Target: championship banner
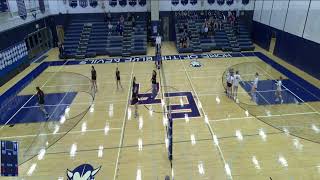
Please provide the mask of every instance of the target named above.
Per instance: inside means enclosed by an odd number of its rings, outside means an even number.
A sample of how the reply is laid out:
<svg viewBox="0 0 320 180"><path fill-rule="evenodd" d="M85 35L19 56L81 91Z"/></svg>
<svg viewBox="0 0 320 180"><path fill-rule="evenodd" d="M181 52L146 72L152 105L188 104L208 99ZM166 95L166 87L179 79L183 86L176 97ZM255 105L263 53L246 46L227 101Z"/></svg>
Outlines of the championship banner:
<svg viewBox="0 0 320 180"><path fill-rule="evenodd" d="M119 0L119 5L123 7L125 7L127 4L127 0Z"/></svg>
<svg viewBox="0 0 320 180"><path fill-rule="evenodd" d="M94 8L97 7L98 3L97 0L89 0L89 2L90 6Z"/></svg>
<svg viewBox="0 0 320 180"><path fill-rule="evenodd" d="M225 0L217 0L217 2L220 6L224 4L225 2Z"/></svg>
<svg viewBox="0 0 320 180"><path fill-rule="evenodd" d="M234 3L234 0L226 0L226 4L230 6L231 5Z"/></svg>
<svg viewBox="0 0 320 180"><path fill-rule="evenodd" d="M188 0L181 0L181 4L185 6L186 5L188 4Z"/></svg>
<svg viewBox="0 0 320 180"><path fill-rule="evenodd" d="M197 0L190 0L190 4L194 5L197 4Z"/></svg>
<svg viewBox="0 0 320 180"><path fill-rule="evenodd" d="M16 0L18 9L18 14L24 21L27 17L27 12L24 0Z"/></svg>
<svg viewBox="0 0 320 180"><path fill-rule="evenodd" d="M137 0L129 0L129 5L133 7L137 4Z"/></svg>
<svg viewBox="0 0 320 180"><path fill-rule="evenodd" d="M88 5L88 0L79 0L79 4L82 8L86 8Z"/></svg>
<svg viewBox="0 0 320 180"><path fill-rule="evenodd" d="M8 10L8 4L7 0L0 0L0 12L7 12Z"/></svg>
<svg viewBox="0 0 320 180"><path fill-rule="evenodd" d="M109 4L111 7L115 7L117 4L117 0L109 0Z"/></svg>
<svg viewBox="0 0 320 180"><path fill-rule="evenodd" d="M78 4L77 0L69 0L69 6L73 8L76 8Z"/></svg>
<svg viewBox="0 0 320 180"><path fill-rule="evenodd" d="M242 4L246 5L249 4L249 0L242 0Z"/></svg>
<svg viewBox="0 0 320 180"><path fill-rule="evenodd" d="M171 0L172 5L176 6L177 5L179 4L179 0Z"/></svg>
<svg viewBox="0 0 320 180"><path fill-rule="evenodd" d="M146 0L139 0L139 5L141 6L145 6L146 4Z"/></svg>
<svg viewBox="0 0 320 180"><path fill-rule="evenodd" d="M39 8L41 12L41 13L45 13L45 9L44 0L39 0Z"/></svg>
<svg viewBox="0 0 320 180"><path fill-rule="evenodd" d="M215 0L208 0L208 4L212 5L213 4L215 3Z"/></svg>

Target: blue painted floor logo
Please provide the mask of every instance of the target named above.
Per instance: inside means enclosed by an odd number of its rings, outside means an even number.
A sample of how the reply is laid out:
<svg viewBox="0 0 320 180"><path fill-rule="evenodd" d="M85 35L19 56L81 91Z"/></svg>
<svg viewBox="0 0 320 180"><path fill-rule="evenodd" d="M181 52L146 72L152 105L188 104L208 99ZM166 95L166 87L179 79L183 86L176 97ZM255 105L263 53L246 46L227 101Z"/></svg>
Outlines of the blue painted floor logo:
<svg viewBox="0 0 320 180"><path fill-rule="evenodd" d="M177 91L175 89L175 92L168 92L163 94L165 99L166 98L173 99L179 98L177 99L185 99L186 101L181 104L171 104L166 107L171 110L171 115L172 119L179 119L184 118L187 116L190 118L197 117L201 117L200 113L193 96L191 92L187 92ZM157 96L153 98L151 93L147 92L143 93L138 93L139 99L139 105L162 104L161 103L161 99L159 99L159 89L160 85L158 83L157 88L157 93L156 91ZM138 90L140 89L140 84L135 85L137 86ZM166 87L169 88L171 87Z"/></svg>
<svg viewBox="0 0 320 180"><path fill-rule="evenodd" d="M74 169L73 171L67 170L67 174L68 180L95 180L95 176L99 171L101 168L101 166L95 169L94 169L92 165L88 164L82 164Z"/></svg>

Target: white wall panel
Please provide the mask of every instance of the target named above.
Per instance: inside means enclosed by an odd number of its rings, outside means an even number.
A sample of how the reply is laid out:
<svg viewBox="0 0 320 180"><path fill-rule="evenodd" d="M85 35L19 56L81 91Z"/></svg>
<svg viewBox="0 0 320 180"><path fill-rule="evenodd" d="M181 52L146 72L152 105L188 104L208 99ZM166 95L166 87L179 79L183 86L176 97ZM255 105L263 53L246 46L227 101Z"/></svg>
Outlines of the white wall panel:
<svg viewBox="0 0 320 180"><path fill-rule="evenodd" d="M277 29L282 30L284 29L285 20L288 7L289 1L290 0L274 0L273 8L271 16L270 25L271 26Z"/></svg>
<svg viewBox="0 0 320 180"><path fill-rule="evenodd" d="M264 0L263 3L263 5L261 15L261 23L268 25L269 25L271 12L272 12L272 6L274 1L272 0Z"/></svg>
<svg viewBox="0 0 320 180"><path fill-rule="evenodd" d="M318 0L312 0L310 6L310 8L307 21L306 24L305 30L303 36L304 38L315 42L320 43L320 1Z"/></svg>
<svg viewBox="0 0 320 180"><path fill-rule="evenodd" d="M255 2L255 6L253 20L259 22L260 22L261 14L261 12L263 4L263 0L256 0Z"/></svg>
<svg viewBox="0 0 320 180"><path fill-rule="evenodd" d="M311 0L291 0L289 3L289 7L286 21L284 30L292 34L302 37L304 27L308 9L310 1Z"/></svg>

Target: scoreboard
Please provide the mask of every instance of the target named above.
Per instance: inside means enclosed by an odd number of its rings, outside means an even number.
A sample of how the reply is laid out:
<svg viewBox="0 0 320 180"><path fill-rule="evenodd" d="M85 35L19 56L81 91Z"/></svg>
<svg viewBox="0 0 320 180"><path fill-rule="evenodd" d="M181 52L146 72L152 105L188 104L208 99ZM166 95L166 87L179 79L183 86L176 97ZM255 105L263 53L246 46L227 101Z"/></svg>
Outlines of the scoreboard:
<svg viewBox="0 0 320 180"><path fill-rule="evenodd" d="M18 176L18 143L14 141L1 141L1 157L0 155L1 163L1 176Z"/></svg>

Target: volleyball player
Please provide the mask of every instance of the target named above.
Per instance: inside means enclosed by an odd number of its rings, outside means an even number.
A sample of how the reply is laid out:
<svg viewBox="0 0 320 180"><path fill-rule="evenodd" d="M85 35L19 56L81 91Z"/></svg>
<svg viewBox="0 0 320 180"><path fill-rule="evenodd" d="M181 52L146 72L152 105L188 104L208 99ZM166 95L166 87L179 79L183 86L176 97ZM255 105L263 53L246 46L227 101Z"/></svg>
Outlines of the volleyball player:
<svg viewBox="0 0 320 180"><path fill-rule="evenodd" d="M152 83L152 94L151 98L155 98L157 95L157 85L156 78L157 74L155 70L153 70L151 81Z"/></svg>
<svg viewBox="0 0 320 180"><path fill-rule="evenodd" d="M121 84L120 72L117 66L116 71L116 78L117 90L120 88L118 88L120 84L121 89L123 89L122 85Z"/></svg>
<svg viewBox="0 0 320 180"><path fill-rule="evenodd" d="M241 77L238 70L237 72L236 70L235 76L234 74L233 87L233 96L235 101L237 99L237 95L239 83L241 81Z"/></svg>
<svg viewBox="0 0 320 180"><path fill-rule="evenodd" d="M45 109L44 104L45 103L44 96L45 96L43 91L38 87L36 87L37 92L38 102L40 109L45 115L46 119L50 118L49 117L49 115Z"/></svg>
<svg viewBox="0 0 320 180"><path fill-rule="evenodd" d="M255 79L254 79L251 91L251 97L252 95L251 100L255 102L256 102L256 93L258 85L259 79L259 75L257 72L255 75Z"/></svg>
<svg viewBox="0 0 320 180"><path fill-rule="evenodd" d="M231 69L228 69L227 73L226 74L226 80L230 79L229 78ZM226 88L225 92L227 95L228 84L227 80L226 82Z"/></svg>
<svg viewBox="0 0 320 180"><path fill-rule="evenodd" d="M138 87L136 83L136 79L137 78L133 77L132 89L132 93L131 104L134 105L135 112L134 117L137 118L138 116L138 104L139 100L138 95Z"/></svg>
<svg viewBox="0 0 320 180"><path fill-rule="evenodd" d="M281 75L279 79L276 83L276 90L275 94L276 96L276 100L274 101L278 102L280 100L281 105L283 103L282 92L282 77Z"/></svg>
<svg viewBox="0 0 320 180"><path fill-rule="evenodd" d="M233 79L233 75L234 74L230 73L227 78L227 97L232 98L232 86L234 78Z"/></svg>
<svg viewBox="0 0 320 180"><path fill-rule="evenodd" d="M97 92L98 91L97 82L96 84L97 75L96 71L94 67L95 66L92 66L91 73L92 86L91 89L95 89L93 90Z"/></svg>

